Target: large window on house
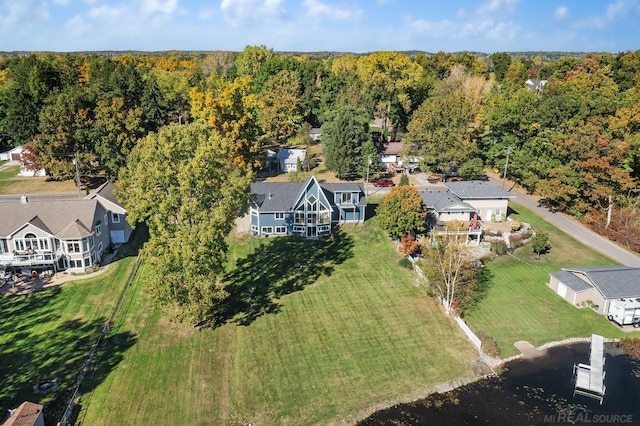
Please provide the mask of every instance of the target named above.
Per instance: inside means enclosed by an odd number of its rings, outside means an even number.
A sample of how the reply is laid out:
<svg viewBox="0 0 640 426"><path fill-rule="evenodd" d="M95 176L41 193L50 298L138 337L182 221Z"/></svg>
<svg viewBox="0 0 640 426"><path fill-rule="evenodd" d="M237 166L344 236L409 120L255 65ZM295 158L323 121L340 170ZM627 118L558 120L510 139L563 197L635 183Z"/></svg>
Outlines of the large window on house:
<svg viewBox="0 0 640 426"><path fill-rule="evenodd" d="M120 223L120 214L112 212L111 214L112 222L113 223Z"/></svg>
<svg viewBox="0 0 640 426"><path fill-rule="evenodd" d="M326 224L330 223L330 216L328 211L321 211L319 217L319 223L322 224Z"/></svg>
<svg viewBox="0 0 640 426"><path fill-rule="evenodd" d="M316 224L317 222L317 214L315 213L308 213L307 216L307 224Z"/></svg>
<svg viewBox="0 0 640 426"><path fill-rule="evenodd" d="M303 226L294 226L293 229L294 233L304 233L305 231L305 227Z"/></svg>
<svg viewBox="0 0 640 426"><path fill-rule="evenodd" d="M351 204L352 202L352 198L351 193L347 192L342 192L341 195L340 204Z"/></svg>
<svg viewBox="0 0 640 426"><path fill-rule="evenodd" d="M277 212L279 213L275 213L275 219L278 220L284 220L284 213L282 212Z"/></svg>
<svg viewBox="0 0 640 426"><path fill-rule="evenodd" d="M49 250L49 242L48 238L38 238L35 234L31 233L27 233L22 240L16 240L16 250Z"/></svg>
<svg viewBox="0 0 640 426"><path fill-rule="evenodd" d="M80 242L76 241L68 241L67 243L66 241L67 248L67 252L70 253L80 253Z"/></svg>
<svg viewBox="0 0 640 426"><path fill-rule="evenodd" d="M0 239L0 253L8 253L9 251L8 247L8 243L6 239Z"/></svg>
<svg viewBox="0 0 640 426"><path fill-rule="evenodd" d="M286 227L284 226L276 226L275 229L275 233L278 234L286 234Z"/></svg>
<svg viewBox="0 0 640 426"><path fill-rule="evenodd" d="M273 232L273 227L269 227L271 226L267 227L262 227L262 234L272 234Z"/></svg>
<svg viewBox="0 0 640 426"><path fill-rule="evenodd" d="M295 212L295 223L298 224L304 224L305 222L305 217L304 212Z"/></svg>
<svg viewBox="0 0 640 426"><path fill-rule="evenodd" d="M99 222L95 225L95 232L96 236L97 236L101 235L102 229L102 224L103 223Z"/></svg>

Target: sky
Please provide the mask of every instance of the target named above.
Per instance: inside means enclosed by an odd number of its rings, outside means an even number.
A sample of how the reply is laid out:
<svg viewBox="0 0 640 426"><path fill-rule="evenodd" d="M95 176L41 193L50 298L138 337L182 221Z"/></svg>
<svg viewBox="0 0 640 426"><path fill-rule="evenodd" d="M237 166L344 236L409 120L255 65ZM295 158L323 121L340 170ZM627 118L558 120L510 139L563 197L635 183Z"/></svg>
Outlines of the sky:
<svg viewBox="0 0 640 426"><path fill-rule="evenodd" d="M524 51L617 52L640 50L640 0L296 0L0 0L0 51L51 51L64 52L114 50L163 51L171 50L190 51L240 51L249 45L263 45L275 51L313 52L326 51L364 53L375 51L396 51L455 52L466 51L487 53Z"/></svg>

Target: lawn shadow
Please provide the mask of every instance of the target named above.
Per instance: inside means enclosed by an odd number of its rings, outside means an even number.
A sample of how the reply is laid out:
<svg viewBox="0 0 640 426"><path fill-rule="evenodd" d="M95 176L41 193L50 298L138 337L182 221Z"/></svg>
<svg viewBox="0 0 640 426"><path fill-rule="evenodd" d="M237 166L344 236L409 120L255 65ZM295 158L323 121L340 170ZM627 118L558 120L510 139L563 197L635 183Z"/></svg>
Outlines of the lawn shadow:
<svg viewBox="0 0 640 426"><path fill-rule="evenodd" d="M19 310L14 310L13 325L2 325L3 338L12 344L0 347L0 409L4 413L26 400L44 405L45 424L56 424L63 414L67 403L80 376L93 374L89 384L92 389L103 380L109 372L122 360L124 352L135 343L136 338L128 333L120 333L106 340L118 340L118 350L107 356L98 359L95 365L87 362L89 353L96 343L107 318L99 318L89 321L74 319L63 321L55 324L57 317L51 308L47 308L48 303L54 304L59 290L53 290L40 292L24 298L23 306L33 308L34 304L33 298L40 299L37 322L41 324L52 323L50 328L39 330L35 322L29 322L20 326L12 327L20 322ZM54 391L48 393L40 392L35 386L44 381L55 383Z"/></svg>
<svg viewBox="0 0 640 426"><path fill-rule="evenodd" d="M296 237L280 237L267 240L246 258L238 260L234 269L225 276L226 290L229 294L225 306L218 319L218 325L231 321L244 325L249 325L257 318L266 313L279 312L280 306L278 299L287 294L302 290L306 286L312 284L322 275L331 276L335 267L353 256L353 239L337 228L331 236L312 240Z"/></svg>

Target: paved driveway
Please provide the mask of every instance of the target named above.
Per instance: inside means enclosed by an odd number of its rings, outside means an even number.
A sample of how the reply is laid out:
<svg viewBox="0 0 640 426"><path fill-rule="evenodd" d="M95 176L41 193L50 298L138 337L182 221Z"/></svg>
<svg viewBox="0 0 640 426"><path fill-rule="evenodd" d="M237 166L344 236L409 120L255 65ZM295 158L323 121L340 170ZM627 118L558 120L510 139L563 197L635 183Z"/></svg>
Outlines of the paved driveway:
<svg viewBox="0 0 640 426"><path fill-rule="evenodd" d="M529 209L572 236L582 243L607 256L619 263L627 266L640 267L640 257L634 253L630 252L596 233L587 228L574 219L567 215L558 212L554 213L544 207L539 206L537 197L533 197L527 194L519 187L514 187L512 182L506 181L505 188L518 197L514 201ZM502 187L502 180L496 176L490 176L490 180L496 184Z"/></svg>

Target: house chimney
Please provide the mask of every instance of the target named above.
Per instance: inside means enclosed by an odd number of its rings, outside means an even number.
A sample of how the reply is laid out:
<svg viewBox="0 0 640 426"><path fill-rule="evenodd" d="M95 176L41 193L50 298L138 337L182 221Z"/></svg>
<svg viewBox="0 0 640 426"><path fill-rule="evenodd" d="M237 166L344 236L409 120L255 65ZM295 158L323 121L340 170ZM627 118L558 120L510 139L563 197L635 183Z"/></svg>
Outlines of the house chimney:
<svg viewBox="0 0 640 426"><path fill-rule="evenodd" d="M272 197L272 195L269 191L268 195L268 199L271 199Z"/></svg>
<svg viewBox="0 0 640 426"><path fill-rule="evenodd" d="M21 203L27 203L28 201L28 199L26 195L22 195L20 199L21 201Z"/></svg>

